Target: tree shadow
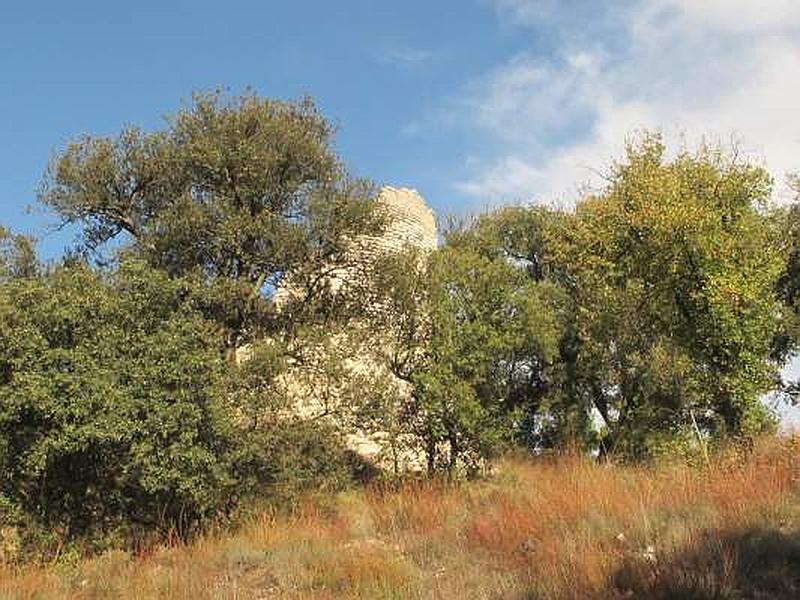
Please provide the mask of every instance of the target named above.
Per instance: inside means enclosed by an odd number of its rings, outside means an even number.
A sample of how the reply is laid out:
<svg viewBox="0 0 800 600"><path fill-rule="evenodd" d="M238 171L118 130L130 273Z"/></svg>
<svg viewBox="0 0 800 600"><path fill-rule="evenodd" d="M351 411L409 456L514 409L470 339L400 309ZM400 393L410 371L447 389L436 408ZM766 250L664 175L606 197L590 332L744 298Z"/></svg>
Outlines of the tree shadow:
<svg viewBox="0 0 800 600"><path fill-rule="evenodd" d="M351 478L354 482L363 485L377 481L383 475L383 471L370 460L351 450L346 450L344 454L344 459Z"/></svg>
<svg viewBox="0 0 800 600"><path fill-rule="evenodd" d="M776 529L752 529L738 532L708 532L697 542L686 548L663 557L642 555L629 557L612 578L611 584L616 597L693 600L750 599L800 599L800 530L789 533Z"/></svg>

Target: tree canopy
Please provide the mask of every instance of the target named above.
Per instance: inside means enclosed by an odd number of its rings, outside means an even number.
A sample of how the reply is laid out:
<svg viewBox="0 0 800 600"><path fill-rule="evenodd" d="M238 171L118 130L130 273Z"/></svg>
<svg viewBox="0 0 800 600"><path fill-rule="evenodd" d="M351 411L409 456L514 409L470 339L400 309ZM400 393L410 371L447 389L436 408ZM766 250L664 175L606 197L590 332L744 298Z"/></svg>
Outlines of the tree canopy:
<svg viewBox="0 0 800 600"><path fill-rule="evenodd" d="M478 222L477 237L527 272L533 280L549 280L564 289L568 318L560 341L560 385L553 387L552 405L560 407L551 418L572 436L591 428L591 414L599 415L604 429L600 441L605 451L647 453L648 438L672 437L698 420L705 430L719 434L761 430L771 421L758 398L774 386L781 363L772 359L772 343L779 327L782 304L774 286L785 265L785 252L768 203L772 182L764 169L753 166L718 147L704 146L694 153L683 151L669 159L659 136L648 135L629 145L625 160L613 166L605 190L579 201L573 212L544 209L505 209Z"/></svg>
<svg viewBox="0 0 800 600"><path fill-rule="evenodd" d="M55 529L62 528L67 537L124 523L154 527L176 522L190 523L223 507L232 481L224 465L234 442L226 405L219 396L221 361L213 326L181 300L181 285L143 266L127 265L109 280L81 265L59 267L45 278L21 279L3 285L0 293L0 496L3 502L33 516L38 523Z"/></svg>
<svg viewBox="0 0 800 600"><path fill-rule="evenodd" d="M233 98L217 93L196 94L191 105L168 117L165 129L148 133L130 126L114 138L83 137L70 143L52 162L41 187L40 201L55 211L65 222L79 224L82 232L81 248L95 251L121 236L136 254L173 276L195 276L207 285L207 312L227 329L229 347L234 348L261 331L278 328L264 299L290 271L298 293L296 309L283 311L283 316L314 318L326 291L317 273L346 260L345 242L357 234L379 231L380 221L372 212L374 189L367 181L351 178L332 148L333 129L308 98L298 102L263 99L251 93Z"/></svg>

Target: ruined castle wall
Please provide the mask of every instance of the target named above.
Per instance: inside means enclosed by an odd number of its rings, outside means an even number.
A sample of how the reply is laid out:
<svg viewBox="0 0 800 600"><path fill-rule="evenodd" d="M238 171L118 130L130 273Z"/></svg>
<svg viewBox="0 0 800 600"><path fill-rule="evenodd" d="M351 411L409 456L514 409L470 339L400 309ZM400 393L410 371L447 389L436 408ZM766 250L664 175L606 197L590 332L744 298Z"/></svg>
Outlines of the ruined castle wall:
<svg viewBox="0 0 800 600"><path fill-rule="evenodd" d="M377 198L378 208L386 215L386 228L382 236L361 236L354 241L349 259L353 266L342 269L333 276L334 287L352 282L354 278L367 276L375 262L387 256L413 248L425 253L434 250L438 244L438 233L433 212L416 191L404 188L384 187ZM283 380L284 393L293 399L297 415L312 418L331 413L331 399L340 394L345 397L352 393L346 389L331 391L325 378L315 376L313 368L288 372ZM407 384L395 378L366 348L383 342L375 340L366 340L362 338L357 340L333 339L335 352L347 352L350 347L359 348L347 356L345 362L351 375L345 385L367 381L370 375L383 381L396 394L410 394ZM365 432L354 429L349 431L346 440L350 449L368 459L386 463L385 455L387 434L383 432ZM399 461L404 468L422 468L421 457L406 454ZM352 336L356 337L366 335L359 326L354 326ZM291 294L291 290L279 290L275 299L280 306L281 295ZM396 454L392 459L396 464L399 460Z"/></svg>
<svg viewBox="0 0 800 600"><path fill-rule="evenodd" d="M438 246L438 233L434 214L419 193L411 189L386 186L380 192L376 200L376 209L386 218L386 228L380 236L361 235L351 241L347 256L347 265L331 271L326 278L334 291L349 284L357 285L362 278L369 276L370 269L380 259L393 253L398 253L411 248L424 252L430 252ZM291 300L299 292L293 288L290 275L283 284L275 291L274 300L279 308Z"/></svg>
<svg viewBox="0 0 800 600"><path fill-rule="evenodd" d="M410 246L425 251L433 251L438 245L438 234L434 215L421 196L414 190L403 188L384 187L377 200L379 208L387 215L387 228L382 236L362 236L359 245L369 253L376 254L402 251L405 247Z"/></svg>

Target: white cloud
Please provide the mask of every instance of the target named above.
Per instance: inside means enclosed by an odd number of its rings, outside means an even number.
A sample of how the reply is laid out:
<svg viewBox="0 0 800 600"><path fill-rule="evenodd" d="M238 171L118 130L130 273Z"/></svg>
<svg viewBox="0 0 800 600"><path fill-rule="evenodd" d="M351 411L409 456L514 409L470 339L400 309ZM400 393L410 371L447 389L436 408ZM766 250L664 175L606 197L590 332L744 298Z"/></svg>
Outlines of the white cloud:
<svg viewBox="0 0 800 600"><path fill-rule="evenodd" d="M470 194L490 200L501 198L512 201L525 199L529 194L533 182L540 182L543 173L539 170L515 156L508 156L502 158L485 172L480 180L465 182L459 185L462 190Z"/></svg>
<svg viewBox="0 0 800 600"><path fill-rule="evenodd" d="M400 67L411 68L426 64L436 59L439 56L433 51L417 48L405 47L396 47L383 51L379 58L383 61Z"/></svg>
<svg viewBox="0 0 800 600"><path fill-rule="evenodd" d="M787 171L800 170L800 113L797 102L800 91L800 3L796 0L643 0L625 4L616 13L604 12L601 20L582 23L559 15L565 4L530 0L494 0L499 10L515 23L530 26L558 27L565 30L556 53L544 58L527 53L514 56L474 86L460 106L462 121L506 150L498 155L486 158L458 184L459 189L489 202L537 197L556 198L574 191L580 182L599 183L594 171L620 155L626 135L643 128L661 129L672 142L685 133L690 143L704 134L725 139L735 136L754 160L763 160L780 182ZM591 27L608 34L610 20L618 28L615 40L592 35ZM581 37L571 34L571 28L584 27Z"/></svg>
<svg viewBox="0 0 800 600"><path fill-rule="evenodd" d="M673 11L673 15L689 24L698 24L735 32L752 31L764 29L796 27L800 16L800 4L795 0L654 0L642 11L647 19L648 13L655 14Z"/></svg>

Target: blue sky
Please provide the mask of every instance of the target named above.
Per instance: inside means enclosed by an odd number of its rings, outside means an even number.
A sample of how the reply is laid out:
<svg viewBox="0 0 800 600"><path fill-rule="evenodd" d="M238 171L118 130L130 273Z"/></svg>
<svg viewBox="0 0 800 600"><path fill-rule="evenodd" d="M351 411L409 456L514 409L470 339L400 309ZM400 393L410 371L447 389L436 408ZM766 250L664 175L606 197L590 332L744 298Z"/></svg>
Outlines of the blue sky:
<svg viewBox="0 0 800 600"><path fill-rule="evenodd" d="M165 113L176 110L194 91L225 86L237 93L249 85L262 95L292 98L311 93L327 116L340 124L337 148L356 173L384 182L417 187L441 210L455 209L474 200L452 184L461 176L462 151L478 142L456 126L425 132L416 127L472 81L510 56L534 45L546 52L546 42L533 42L528 32L502 22L492 5L480 2L334 2L179 1L95 2L78 0L71 2L8 3L0 16L0 179L1 222L36 231L44 219L24 216L51 151L79 133L113 134L125 123L158 128ZM44 251L56 252L59 241L44 240Z"/></svg>
<svg viewBox="0 0 800 600"><path fill-rule="evenodd" d="M786 172L800 169L800 120L795 109L800 80L800 3L795 0L612 0L454 0L389 2L344 0L333 2L167 0L40 2L6 3L0 18L0 222L41 235L47 214L25 215L50 154L80 133L112 135L126 122L154 129L194 91L226 86L236 93L249 86L264 95L291 98L311 93L327 116L340 124L337 147L353 171L381 182L418 188L439 213L475 210L502 202L536 200L573 202L581 185L597 185L596 173L620 153L626 135L644 127L662 129L669 139L694 141L703 135L738 140L745 152L774 171L780 197ZM46 235L41 246L46 255L58 254L65 239Z"/></svg>
<svg viewBox="0 0 800 600"><path fill-rule="evenodd" d="M44 255L56 256L68 240L43 229L53 218L39 210L25 214L50 154L81 132L111 136L126 122L154 129L194 91L226 86L236 93L249 86L262 95L291 98L310 93L327 116L341 125L336 147L355 173L386 183L417 188L439 214L472 210L511 201L573 202L580 186L599 186L597 173L621 152L626 135L643 128L659 128L672 143L694 143L702 136L736 141L745 155L766 165L776 178L776 200L786 200L785 173L800 170L800 121L797 101L800 88L800 2L793 0L576 0L280 1L139 0L135 2L31 0L4 4L0 12L0 223L41 236Z"/></svg>

